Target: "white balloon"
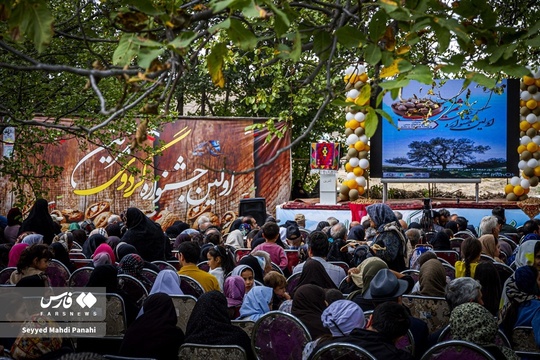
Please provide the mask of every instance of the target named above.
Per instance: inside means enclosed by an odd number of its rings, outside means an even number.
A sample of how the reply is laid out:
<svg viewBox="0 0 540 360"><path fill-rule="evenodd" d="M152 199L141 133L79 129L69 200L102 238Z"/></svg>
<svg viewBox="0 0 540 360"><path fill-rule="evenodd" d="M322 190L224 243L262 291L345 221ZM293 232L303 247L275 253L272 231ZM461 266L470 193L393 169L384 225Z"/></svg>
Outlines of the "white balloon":
<svg viewBox="0 0 540 360"><path fill-rule="evenodd" d="M362 135L359 137L359 141L361 141L365 144L367 144L368 140L367 136L366 135Z"/></svg>
<svg viewBox="0 0 540 360"><path fill-rule="evenodd" d="M365 169L369 168L369 161L366 159L361 159L359 162L359 166L363 169Z"/></svg>
<svg viewBox="0 0 540 360"><path fill-rule="evenodd" d="M519 160L518 167L521 171L522 170L526 167L527 167L527 162L525 160L521 160L520 162Z"/></svg>
<svg viewBox="0 0 540 360"><path fill-rule="evenodd" d="M366 72L365 66L361 65L358 65L356 69L356 73L358 74L362 74Z"/></svg>
<svg viewBox="0 0 540 360"><path fill-rule="evenodd" d="M531 99L532 98L532 94L527 91L522 91L520 95L521 99L522 100L527 101Z"/></svg>
<svg viewBox="0 0 540 360"><path fill-rule="evenodd" d="M349 161L349 163L353 168L359 166L359 162L360 160L356 157L352 157Z"/></svg>
<svg viewBox="0 0 540 360"><path fill-rule="evenodd" d="M357 121L361 122L365 120L365 114L360 111L356 113L354 117Z"/></svg>
<svg viewBox="0 0 540 360"><path fill-rule="evenodd" d="M528 136L523 136L520 141L522 145L526 145L532 141L530 137Z"/></svg>
<svg viewBox="0 0 540 360"><path fill-rule="evenodd" d="M358 136L354 134L352 134L348 136L347 141L346 140L347 145L354 145L358 140Z"/></svg>
<svg viewBox="0 0 540 360"><path fill-rule="evenodd" d="M359 186L365 187L367 183L365 178L362 176L358 177L356 177L356 181Z"/></svg>
<svg viewBox="0 0 540 360"><path fill-rule="evenodd" d="M536 69L536 70L533 74L533 75L535 79L539 79L540 77L540 69Z"/></svg>
<svg viewBox="0 0 540 360"><path fill-rule="evenodd" d="M534 94L533 93L532 97L534 100L539 101L540 101L540 92L538 92Z"/></svg>
<svg viewBox="0 0 540 360"><path fill-rule="evenodd" d="M516 176L515 176L510 179L510 184L514 186L516 186L520 184L521 180L521 178Z"/></svg>
<svg viewBox="0 0 540 360"><path fill-rule="evenodd" d="M532 139L532 140L535 144L540 145L540 136L536 135L538 136L534 136Z"/></svg>
<svg viewBox="0 0 540 360"><path fill-rule="evenodd" d="M346 75L350 75L354 72L355 68L356 67L350 66L347 69L346 67L345 74Z"/></svg>
<svg viewBox="0 0 540 360"><path fill-rule="evenodd" d="M349 121L353 119L354 119L354 114L350 112L349 111L346 115L346 120Z"/></svg>
<svg viewBox="0 0 540 360"><path fill-rule="evenodd" d="M347 180L352 180L356 178L355 174L352 172L348 172L346 176L347 178Z"/></svg>
<svg viewBox="0 0 540 360"><path fill-rule="evenodd" d="M354 89L350 90L347 94L347 97L354 99L357 98L360 93L358 90Z"/></svg>
<svg viewBox="0 0 540 360"><path fill-rule="evenodd" d="M522 182L520 183L522 188L526 189L530 188L530 184L528 179L524 179L520 181Z"/></svg>
<svg viewBox="0 0 540 360"><path fill-rule="evenodd" d="M530 113L530 114L526 116L526 121L531 124L536 123L538 121L537 117L534 113Z"/></svg>
<svg viewBox="0 0 540 360"><path fill-rule="evenodd" d="M527 161L527 166L531 168L534 168L538 166L539 164L537 159L533 158L531 158L531 159Z"/></svg>

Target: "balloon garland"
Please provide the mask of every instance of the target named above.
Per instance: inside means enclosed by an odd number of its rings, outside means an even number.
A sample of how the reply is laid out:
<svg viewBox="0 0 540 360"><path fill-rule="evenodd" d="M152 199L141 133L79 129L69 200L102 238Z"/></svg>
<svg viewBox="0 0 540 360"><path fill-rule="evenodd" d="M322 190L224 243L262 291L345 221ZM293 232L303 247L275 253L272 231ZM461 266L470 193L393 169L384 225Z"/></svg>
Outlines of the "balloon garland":
<svg viewBox="0 0 540 360"><path fill-rule="evenodd" d="M361 65L347 67L345 72L344 81L346 85L346 102L352 104L346 107L345 124L346 145L348 145L345 168L347 173L346 178L340 186L340 192L339 196L342 201L355 201L365 193L367 184L368 170L370 165L369 160L369 150L368 139L365 133L365 113L355 109L353 105L362 106L366 105L369 100L369 97L362 96L362 89L366 84L368 80L365 67Z"/></svg>
<svg viewBox="0 0 540 360"><path fill-rule="evenodd" d="M540 76L540 70L532 71L533 76L525 76L521 79L520 88L520 144L517 149L520 159L518 166L521 171L520 177L515 176L510 179L510 183L506 185L504 189L507 201L518 201L527 200L529 191L532 187L536 187L539 183L540 175Z"/></svg>

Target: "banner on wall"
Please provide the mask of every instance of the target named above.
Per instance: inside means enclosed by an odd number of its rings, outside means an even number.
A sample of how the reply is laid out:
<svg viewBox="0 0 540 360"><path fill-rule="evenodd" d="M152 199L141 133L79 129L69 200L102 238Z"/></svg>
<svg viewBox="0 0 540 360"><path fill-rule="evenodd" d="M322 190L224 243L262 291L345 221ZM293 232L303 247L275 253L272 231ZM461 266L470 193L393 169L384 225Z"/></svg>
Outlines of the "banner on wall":
<svg viewBox="0 0 540 360"><path fill-rule="evenodd" d="M193 224L202 216L208 216L215 225L224 225L237 213L240 199L246 197L266 197L267 211L273 213L276 205L289 199L291 178L290 151L282 152L271 165L248 173L234 173L252 169L275 156L277 151L290 144L290 132L281 138L273 137L268 142L264 141L269 134L266 130L252 132L244 129L260 119L236 118L181 118L174 122L166 124L160 132L153 132L148 135L147 144L154 148L154 154L130 153L130 138L115 139L114 145L128 155L127 165L122 166L117 155L110 152L108 146L98 147L89 146L87 151L82 152L76 139L65 140L45 151L47 162L64 168L63 176L58 180L47 184L50 200L56 201L56 209L63 213L82 213L86 219L98 214L118 214L132 206L138 207L161 223L164 229L178 219ZM276 128L280 129L286 125L277 123Z"/></svg>
<svg viewBox="0 0 540 360"><path fill-rule="evenodd" d="M337 171L340 165L339 161L340 153L340 147L339 143L321 142L319 143L312 143L311 145L310 166L312 171L322 170L329 171Z"/></svg>

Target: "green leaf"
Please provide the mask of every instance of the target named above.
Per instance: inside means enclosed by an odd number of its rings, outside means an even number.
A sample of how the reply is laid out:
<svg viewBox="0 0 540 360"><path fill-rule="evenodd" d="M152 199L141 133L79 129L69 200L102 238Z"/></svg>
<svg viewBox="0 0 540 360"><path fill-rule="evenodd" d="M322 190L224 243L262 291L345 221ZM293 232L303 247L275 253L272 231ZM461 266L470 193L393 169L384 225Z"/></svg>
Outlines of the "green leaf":
<svg viewBox="0 0 540 360"><path fill-rule="evenodd" d="M398 68L401 73L407 72L413 69L413 65L409 62L405 60L401 59L398 63Z"/></svg>
<svg viewBox="0 0 540 360"><path fill-rule="evenodd" d="M359 94L355 101L356 104L362 105L366 104L369 100L371 96L371 85L367 82L361 89Z"/></svg>
<svg viewBox="0 0 540 360"><path fill-rule="evenodd" d="M243 7L242 8L242 12L246 18L257 18L261 17L261 13L260 11L261 9L257 7L257 6L253 0L251 0L248 4Z"/></svg>
<svg viewBox="0 0 540 360"><path fill-rule="evenodd" d="M230 19L230 27L227 32L230 38L240 49L245 50L250 50L254 49L257 44L257 38L250 30L245 27L243 23L238 20L234 19Z"/></svg>
<svg viewBox="0 0 540 360"><path fill-rule="evenodd" d="M491 78L479 73L474 73L473 77L472 75L472 80L480 85L488 88L491 89L495 87L497 80L493 77Z"/></svg>
<svg viewBox="0 0 540 360"><path fill-rule="evenodd" d="M231 25L231 20L232 19L228 18L209 28L209 33L213 33L212 34L222 29L229 29Z"/></svg>
<svg viewBox="0 0 540 360"><path fill-rule="evenodd" d="M210 75L214 84L222 88L223 88L225 81L223 73L223 60L227 52L227 46L223 43L217 43L212 49L207 59L207 64Z"/></svg>
<svg viewBox="0 0 540 360"><path fill-rule="evenodd" d="M508 46L502 45L494 47L492 55L489 58L489 62L492 64L499 60L501 58L505 51L507 47Z"/></svg>
<svg viewBox="0 0 540 360"><path fill-rule="evenodd" d="M242 0L215 0L211 1L210 6L212 10L214 13L218 13L228 8L234 7L235 4L241 1Z"/></svg>
<svg viewBox="0 0 540 360"><path fill-rule="evenodd" d="M293 46L292 50L290 54L290 58L294 61L298 61L300 58L302 50L302 47L301 36L299 32L295 32L295 37L293 42Z"/></svg>
<svg viewBox="0 0 540 360"><path fill-rule="evenodd" d="M390 13L389 14L390 17L396 20L401 21L410 21L411 15L410 11L406 8L398 8L398 9Z"/></svg>
<svg viewBox="0 0 540 360"><path fill-rule="evenodd" d="M428 85L432 83L433 81L432 73L429 67L425 65L416 65L412 70L407 73L407 78L413 80L415 80Z"/></svg>
<svg viewBox="0 0 540 360"><path fill-rule="evenodd" d="M381 62L383 66L387 67L392 65L394 60L394 53L392 52L386 51L382 51L382 55Z"/></svg>
<svg viewBox="0 0 540 360"><path fill-rule="evenodd" d="M382 57L382 53L380 49L377 45L373 44L369 44L366 48L365 53L365 59L368 63L372 65L376 65L381 59Z"/></svg>
<svg viewBox="0 0 540 360"><path fill-rule="evenodd" d="M380 90L378 96L377 94L376 103L376 107L379 107L382 102L383 98L387 91L385 90L381 91Z"/></svg>
<svg viewBox="0 0 540 360"><path fill-rule="evenodd" d="M366 35L356 28L347 25L338 29L336 32L336 35L340 44L347 48L356 48L362 45L366 40Z"/></svg>
<svg viewBox="0 0 540 360"><path fill-rule="evenodd" d="M345 107L351 105L351 103L346 101L345 101L344 97L340 97L335 99L331 102L332 105L341 107Z"/></svg>
<svg viewBox="0 0 540 360"><path fill-rule="evenodd" d="M540 30L540 20L538 20L534 25L529 28L527 33L526 36L527 37L538 34L538 33Z"/></svg>
<svg viewBox="0 0 540 360"><path fill-rule="evenodd" d="M377 114L373 108L372 107L368 107L368 112L366 116L365 125L365 135L368 137L372 137L375 133L378 126L378 119Z"/></svg>
<svg viewBox="0 0 540 360"><path fill-rule="evenodd" d="M37 51L41 53L52 39L54 31L52 26L54 19L52 14L46 4L46 1L35 1L24 0L15 2L9 22L10 27L12 34L16 34L15 41L19 32L32 40ZM9 4L3 6L10 6Z"/></svg>
<svg viewBox="0 0 540 360"><path fill-rule="evenodd" d="M381 9L372 17L369 26L369 35L371 39L375 42L377 41L385 34L387 17L386 13Z"/></svg>
<svg viewBox="0 0 540 360"><path fill-rule="evenodd" d="M402 88L408 85L410 81L409 79L399 79L397 80L385 81L379 84L379 86L383 89L389 90L398 89Z"/></svg>
<svg viewBox="0 0 540 360"><path fill-rule="evenodd" d="M537 36L531 39L526 40L525 44L528 46L533 47L540 47L540 35Z"/></svg>
<svg viewBox="0 0 540 360"><path fill-rule="evenodd" d="M506 49L504 53L503 59L509 59L510 57L514 55L514 51L515 51L518 45L517 43L512 43L514 44L509 44Z"/></svg>
<svg viewBox="0 0 540 360"><path fill-rule="evenodd" d="M165 49L163 48L152 49L150 48L142 48L137 55L138 57L138 64L141 68L148 69L150 66L153 60L155 59L163 53Z"/></svg>
<svg viewBox="0 0 540 360"><path fill-rule="evenodd" d="M196 39L197 35L196 33L191 31L186 31L188 32L183 32L178 36L171 42L167 45L172 48L175 49L181 49L189 47L189 46L194 39Z"/></svg>
<svg viewBox="0 0 540 360"><path fill-rule="evenodd" d="M448 48L450 43L451 34L450 31L443 27L437 24L433 24L432 28L435 32L437 38L438 44L438 52L441 54L445 52Z"/></svg>
<svg viewBox="0 0 540 360"><path fill-rule="evenodd" d="M313 45L313 49L323 61L327 59L329 55L329 48L332 42L332 38L328 32L322 30L320 31L316 31L314 37Z"/></svg>
<svg viewBox="0 0 540 360"><path fill-rule="evenodd" d="M385 111L381 109L375 109L376 113L377 113L386 119L391 125L396 126L394 122L392 117Z"/></svg>
<svg viewBox="0 0 540 360"><path fill-rule="evenodd" d="M113 54L113 64L117 65L122 67L130 64L131 61L135 56L139 50L140 47L141 46L135 43L136 36L135 34L123 33L121 37L118 45Z"/></svg>
<svg viewBox="0 0 540 360"><path fill-rule="evenodd" d="M144 13L148 15L156 16L165 14L165 11L157 9L154 6L151 0L125 0L121 3L126 6L132 6L139 10L139 11Z"/></svg>
<svg viewBox="0 0 540 360"><path fill-rule="evenodd" d="M451 31L455 34L463 41L466 43L470 42L470 38L469 35L466 30L456 19L451 18L447 18L437 17L439 18L434 18L435 22L446 28Z"/></svg>
<svg viewBox="0 0 540 360"><path fill-rule="evenodd" d="M279 37L283 36L288 31L290 24L290 20L285 12L280 9L270 0L266 0L263 2L271 8L274 15L274 22L276 34Z"/></svg>

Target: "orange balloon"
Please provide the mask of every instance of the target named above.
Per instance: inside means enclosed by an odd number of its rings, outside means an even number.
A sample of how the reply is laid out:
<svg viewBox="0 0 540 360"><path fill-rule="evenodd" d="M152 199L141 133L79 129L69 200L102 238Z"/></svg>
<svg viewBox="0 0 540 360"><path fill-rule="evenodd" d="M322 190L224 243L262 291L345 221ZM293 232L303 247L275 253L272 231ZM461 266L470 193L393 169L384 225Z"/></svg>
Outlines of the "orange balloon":
<svg viewBox="0 0 540 360"><path fill-rule="evenodd" d="M516 196L520 196L524 194L525 190L524 188L519 185L518 185L514 187L513 191Z"/></svg>
<svg viewBox="0 0 540 360"><path fill-rule="evenodd" d="M535 83L535 79L533 77L527 76L523 76L523 77L522 81L527 85L533 85Z"/></svg>
<svg viewBox="0 0 540 360"><path fill-rule="evenodd" d="M511 184L507 184L504 189L505 193L506 194L513 193L513 188L515 187Z"/></svg>
<svg viewBox="0 0 540 360"><path fill-rule="evenodd" d="M364 187L360 186L359 186L357 190L358 190L359 194L359 195L363 195L365 192L365 191Z"/></svg>
<svg viewBox="0 0 540 360"><path fill-rule="evenodd" d="M363 151L365 148L365 144L361 141L357 141L354 145L355 149L358 151Z"/></svg>
<svg viewBox="0 0 540 360"><path fill-rule="evenodd" d="M540 87L540 79L536 79L535 81L535 85L539 87Z"/></svg>
<svg viewBox="0 0 540 360"><path fill-rule="evenodd" d="M535 122L537 123L532 124L532 126L535 130L540 131L540 122Z"/></svg>
<svg viewBox="0 0 540 360"><path fill-rule="evenodd" d="M366 73L363 73L358 76L358 80L359 80L365 83L368 81L368 77Z"/></svg>
<svg viewBox="0 0 540 360"><path fill-rule="evenodd" d="M353 119L348 122L349 124L349 126L348 127L354 130L360 126L360 123L355 119Z"/></svg>
<svg viewBox="0 0 540 360"><path fill-rule="evenodd" d="M534 168L534 172L535 176L540 176L540 166L538 166Z"/></svg>
<svg viewBox="0 0 540 360"><path fill-rule="evenodd" d="M524 194L528 194L530 190L530 188L525 188L524 190Z"/></svg>
<svg viewBox="0 0 540 360"><path fill-rule="evenodd" d="M520 107L526 106L526 102L524 100L520 100ZM347 100L348 102L348 99Z"/></svg>
<svg viewBox="0 0 540 360"><path fill-rule="evenodd" d="M360 123L360 127L364 128L365 130L365 121L363 121Z"/></svg>
<svg viewBox="0 0 540 360"><path fill-rule="evenodd" d="M522 122L521 120L519 127L520 125L520 130L524 131L528 130L531 126L531 124L525 120L523 120Z"/></svg>
<svg viewBox="0 0 540 360"><path fill-rule="evenodd" d="M527 147L524 145L519 145L517 149L517 152L520 154L527 150Z"/></svg>
<svg viewBox="0 0 540 360"><path fill-rule="evenodd" d="M364 149L365 151L369 151L370 150L370 146L369 145L365 145Z"/></svg>
<svg viewBox="0 0 540 360"><path fill-rule="evenodd" d="M364 172L364 170L363 169L359 167L355 167L353 170L353 172L355 175L356 176L362 176Z"/></svg>
<svg viewBox="0 0 540 360"><path fill-rule="evenodd" d="M346 163L345 165L345 169L348 173L349 172L353 171L353 167L350 163Z"/></svg>
<svg viewBox="0 0 540 360"><path fill-rule="evenodd" d="M531 99L526 102L527 109L528 107L531 110L535 109L538 105L537 101L533 99Z"/></svg>
<svg viewBox="0 0 540 360"><path fill-rule="evenodd" d="M532 153L536 152L538 149L538 145L536 143L532 142L531 142L526 146L528 151Z"/></svg>

